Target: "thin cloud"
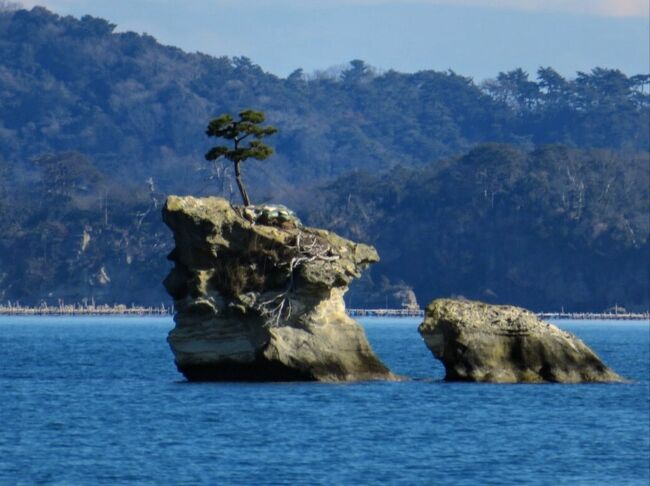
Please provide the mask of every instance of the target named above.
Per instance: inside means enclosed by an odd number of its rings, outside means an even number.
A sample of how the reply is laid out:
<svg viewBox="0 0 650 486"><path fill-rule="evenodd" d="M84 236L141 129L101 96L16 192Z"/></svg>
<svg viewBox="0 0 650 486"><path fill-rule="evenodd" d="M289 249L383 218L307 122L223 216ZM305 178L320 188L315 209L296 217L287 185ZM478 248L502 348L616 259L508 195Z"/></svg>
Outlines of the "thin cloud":
<svg viewBox="0 0 650 486"><path fill-rule="evenodd" d="M46 2L35 0L19 0L15 2L24 8L29 9L35 6L44 6L49 8L51 6Z"/></svg>
<svg viewBox="0 0 650 486"><path fill-rule="evenodd" d="M425 2L452 5L468 5L523 10L533 11L564 12L578 14L620 17L649 17L649 5L647 0L419 0L419 2Z"/></svg>
<svg viewBox="0 0 650 486"><path fill-rule="evenodd" d="M23 8L30 9L36 6L40 6L45 7L56 12L57 9L73 5L85 6L90 9L93 5L99 2L92 0L56 0L15 0L18 4L22 5Z"/></svg>
<svg viewBox="0 0 650 486"><path fill-rule="evenodd" d="M650 5L648 0L327 0L250 0L246 2L269 6L278 5L290 5L298 7L324 7L354 5L426 4L437 5L462 6L468 6L542 12L553 12L612 17L650 17ZM24 7L30 8L36 5L42 5L55 10L59 7L71 6L91 8L103 0L18 0ZM186 0L189 2L201 4L210 3L217 5L242 5L240 0ZM151 4L160 3L169 3L169 0L139 0Z"/></svg>
<svg viewBox="0 0 650 486"><path fill-rule="evenodd" d="M647 0L327 0L248 0L248 4L253 3L260 5L271 6L280 4L285 6L289 5L297 7L339 7L348 5L370 5L423 4L458 6L473 6L477 7L539 12L551 12L610 17L650 17L650 6ZM241 0L212 0L214 4L229 5L241 5Z"/></svg>

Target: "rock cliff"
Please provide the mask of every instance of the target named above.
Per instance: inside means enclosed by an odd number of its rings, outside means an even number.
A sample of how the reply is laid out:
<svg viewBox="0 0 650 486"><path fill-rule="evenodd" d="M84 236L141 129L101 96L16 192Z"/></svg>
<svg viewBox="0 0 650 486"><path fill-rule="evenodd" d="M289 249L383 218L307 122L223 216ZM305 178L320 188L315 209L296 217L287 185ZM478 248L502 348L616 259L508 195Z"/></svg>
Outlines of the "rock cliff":
<svg viewBox="0 0 650 486"><path fill-rule="evenodd" d="M373 247L352 242L324 230L304 227L292 212L281 206L233 207L224 199L169 196L163 210L163 219L174 233L175 247L168 258L175 264L164 283L176 306L175 327L167 337L179 370L189 380L231 380L276 381L307 380L333 381L389 379L395 378L373 353L362 328L346 315L343 297L350 283L368 265L379 260Z"/></svg>
<svg viewBox="0 0 650 486"><path fill-rule="evenodd" d="M624 380L603 364L596 354L579 339L573 335L538 319L533 313L517 307L489 305L480 302L446 299L434 300L427 308L424 321L418 329L433 355L445 365L447 381L466 381L507 383L528 382L554 382L567 383L590 382L614 382Z"/></svg>

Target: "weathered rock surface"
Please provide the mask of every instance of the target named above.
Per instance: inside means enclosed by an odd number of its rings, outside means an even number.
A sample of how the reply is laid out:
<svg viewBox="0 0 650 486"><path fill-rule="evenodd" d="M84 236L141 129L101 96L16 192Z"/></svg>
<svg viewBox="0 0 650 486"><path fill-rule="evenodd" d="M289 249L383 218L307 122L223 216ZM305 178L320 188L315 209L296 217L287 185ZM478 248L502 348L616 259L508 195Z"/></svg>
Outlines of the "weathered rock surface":
<svg viewBox="0 0 650 486"><path fill-rule="evenodd" d="M426 344L434 356L442 362L446 370L446 381L496 382L500 383L543 382L576 383L581 382L615 382L624 380L603 364L596 354L577 337L537 318L533 313L517 307L489 305L480 302L450 299L437 299L427 307L424 320L418 329Z"/></svg>
<svg viewBox="0 0 650 486"><path fill-rule="evenodd" d="M374 248L346 240L330 232L303 226L291 211L281 206L233 207L224 199L169 196L163 211L163 220L173 230L176 246L168 258L176 264L164 282L176 305L175 326L168 337L179 370L190 380L232 380L273 381L309 380L332 381L390 379L395 378L373 353L362 328L346 315L343 297L351 280L357 277L366 266L379 260Z"/></svg>

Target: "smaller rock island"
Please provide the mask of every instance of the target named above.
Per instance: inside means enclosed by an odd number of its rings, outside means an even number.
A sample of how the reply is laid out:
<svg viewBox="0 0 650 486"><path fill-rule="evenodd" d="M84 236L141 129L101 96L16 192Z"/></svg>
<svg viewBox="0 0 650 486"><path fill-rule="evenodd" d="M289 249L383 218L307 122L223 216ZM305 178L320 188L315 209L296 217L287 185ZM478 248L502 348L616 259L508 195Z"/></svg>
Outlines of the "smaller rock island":
<svg viewBox="0 0 650 486"><path fill-rule="evenodd" d="M176 304L175 326L168 338L178 369L189 381L288 381L303 380L336 381L391 379L396 378L373 353L363 329L346 314L343 296L352 280L360 276L362 270L379 259L373 247L349 241L325 230L305 227L291 211L282 206L233 206L224 199L169 196L163 210L163 220L174 232L175 248L168 257L175 265L163 283Z"/></svg>
<svg viewBox="0 0 650 486"><path fill-rule="evenodd" d="M532 383L545 382L568 383L593 382L620 382L625 380L605 365L591 349L575 336L537 318L534 313L518 307L491 305L474 301L450 299L437 299L427 306L424 320L418 329L427 346L434 356L442 362L446 371L445 381L458 381L509 383Z"/></svg>

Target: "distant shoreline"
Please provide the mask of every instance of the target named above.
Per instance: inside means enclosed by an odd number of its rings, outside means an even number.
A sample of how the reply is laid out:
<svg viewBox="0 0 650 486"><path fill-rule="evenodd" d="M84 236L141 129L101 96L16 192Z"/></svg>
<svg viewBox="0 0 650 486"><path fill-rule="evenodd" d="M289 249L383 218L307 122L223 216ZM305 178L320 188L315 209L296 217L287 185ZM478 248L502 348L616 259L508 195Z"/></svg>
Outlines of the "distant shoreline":
<svg viewBox="0 0 650 486"><path fill-rule="evenodd" d="M154 307L134 306L128 307L125 305L85 305L77 304L50 306L45 305L34 307L28 307L10 303L7 305L0 305L0 315L11 316L75 316L79 315L92 316L117 315L128 316L160 316L173 315L174 311L174 305L167 307L163 304L159 307Z"/></svg>
<svg viewBox="0 0 650 486"><path fill-rule="evenodd" d="M609 313L584 312L580 313L556 312L544 312L535 314L542 319L573 320L650 320L650 312L640 313L631 313L627 312ZM346 309L349 315L355 317L424 317L424 309Z"/></svg>
<svg viewBox="0 0 650 486"><path fill-rule="evenodd" d="M650 320L650 312L643 313L537 313L537 316L544 320L548 319L559 320Z"/></svg>
<svg viewBox="0 0 650 486"><path fill-rule="evenodd" d="M6 305L0 305L0 316L134 316L172 316L175 310L173 305L154 307L115 305L83 305L79 304L69 305L28 307L10 303ZM563 320L650 320L650 312L640 313L630 313L626 312L608 313L585 312L579 313L556 312L543 312L536 315L542 319ZM347 313L352 317L424 317L424 309L347 309Z"/></svg>

